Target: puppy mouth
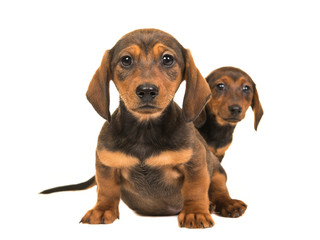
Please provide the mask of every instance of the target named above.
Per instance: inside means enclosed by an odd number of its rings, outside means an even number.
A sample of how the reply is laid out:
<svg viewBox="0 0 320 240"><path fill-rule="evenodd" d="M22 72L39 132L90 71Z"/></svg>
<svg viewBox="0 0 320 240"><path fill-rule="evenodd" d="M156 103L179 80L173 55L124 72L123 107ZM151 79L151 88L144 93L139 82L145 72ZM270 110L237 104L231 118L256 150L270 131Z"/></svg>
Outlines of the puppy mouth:
<svg viewBox="0 0 320 240"><path fill-rule="evenodd" d="M156 107L152 105L147 104L142 106L141 106L136 109L156 109Z"/></svg>
<svg viewBox="0 0 320 240"><path fill-rule="evenodd" d="M228 118L223 118L224 121L232 123L237 123L241 121L241 119L239 118L234 117L230 117Z"/></svg>
<svg viewBox="0 0 320 240"><path fill-rule="evenodd" d="M138 107L133 109L135 111L139 113L150 114L155 113L161 111L161 108L155 106L150 104L146 104L142 105Z"/></svg>

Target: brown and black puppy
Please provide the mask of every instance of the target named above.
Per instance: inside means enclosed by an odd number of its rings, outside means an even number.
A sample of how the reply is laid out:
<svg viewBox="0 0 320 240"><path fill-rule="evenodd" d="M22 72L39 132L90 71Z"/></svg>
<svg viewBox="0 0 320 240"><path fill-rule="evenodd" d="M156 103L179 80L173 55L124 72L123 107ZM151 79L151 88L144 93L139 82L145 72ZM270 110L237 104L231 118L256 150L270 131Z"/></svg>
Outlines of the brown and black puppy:
<svg viewBox="0 0 320 240"><path fill-rule="evenodd" d="M226 151L229 147L232 141L233 133L237 123L243 119L248 108L251 106L254 113L254 127L256 131L263 114L263 110L259 99L258 92L254 83L249 75L240 69L232 67L223 67L211 72L206 79L210 87L212 93L212 97L197 119L194 121L195 125L208 144L210 151L212 152L222 161Z"/></svg>
<svg viewBox="0 0 320 240"><path fill-rule="evenodd" d="M142 29L130 33L121 38L112 49L105 52L101 64L92 79L87 92L87 97L89 101L100 115L107 120L100 133L96 153L96 177L82 184L50 190L43 193L65 190L77 190L92 186L96 181L97 187L97 204L83 216L81 222L92 224L111 223L119 217L118 205L121 198L130 208L143 215L172 215L179 214L178 218L179 226L194 228L212 227L214 223L209 211L210 203L222 216L237 217L244 213L246 206L242 201L231 199L226 186L226 175L217 158L208 150L207 145L192 123L200 113L211 96L210 88L194 64L190 51L183 48L179 42L170 35L159 30L151 29ZM120 104L111 117L109 111L109 83L112 79L120 94ZM182 80L186 80L186 90L182 109L172 100Z"/></svg>

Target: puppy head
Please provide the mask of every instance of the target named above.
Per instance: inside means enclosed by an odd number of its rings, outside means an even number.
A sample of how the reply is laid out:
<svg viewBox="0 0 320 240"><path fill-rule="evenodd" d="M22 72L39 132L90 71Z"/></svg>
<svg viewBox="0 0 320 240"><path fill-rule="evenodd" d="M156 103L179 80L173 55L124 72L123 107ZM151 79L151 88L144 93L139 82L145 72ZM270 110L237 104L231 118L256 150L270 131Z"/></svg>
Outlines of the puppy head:
<svg viewBox="0 0 320 240"><path fill-rule="evenodd" d="M121 38L111 50L106 51L102 60L101 64L90 83L87 93L88 100L102 117L110 121L109 104L109 81L113 80L123 102L128 110L139 119L144 120L159 117L163 111L172 101L175 93L183 80L187 81L183 107L183 113L186 121L192 121L197 117L210 97L211 93L207 83L194 64L190 51L183 48L181 44L170 35L159 30L151 29L140 29L132 32Z"/></svg>
<svg viewBox="0 0 320 240"><path fill-rule="evenodd" d="M241 70L233 67L223 67L212 72L206 79L209 84L212 94L212 98L207 105L207 110L215 115L218 123L222 125L235 125L245 117L245 113L250 105L254 112L255 119L254 126L256 131L259 123L259 122L263 114L263 110L259 99L258 92L254 83L248 74ZM204 123L206 116L204 110L196 121L197 128Z"/></svg>

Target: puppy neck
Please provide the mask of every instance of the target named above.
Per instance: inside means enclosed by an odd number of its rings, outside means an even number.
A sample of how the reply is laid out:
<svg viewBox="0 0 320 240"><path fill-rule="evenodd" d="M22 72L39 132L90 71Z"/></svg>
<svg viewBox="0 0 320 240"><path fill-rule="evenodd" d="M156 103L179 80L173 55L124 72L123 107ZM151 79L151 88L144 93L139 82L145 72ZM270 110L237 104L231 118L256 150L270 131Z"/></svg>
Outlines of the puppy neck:
<svg viewBox="0 0 320 240"><path fill-rule="evenodd" d="M150 118L142 120L136 117L135 114L128 110L123 101L120 100L120 106L112 116L110 124L114 126L112 128L118 135L130 140L136 141L140 139L142 141L159 141L159 139L165 139L171 136L176 133L178 129L183 128L186 124L183 118L181 110L177 104L173 101L167 106L165 110L161 112L158 117Z"/></svg>
<svg viewBox="0 0 320 240"><path fill-rule="evenodd" d="M234 130L236 126L237 125L234 125L226 124L222 125L218 123L216 115L211 112L209 112L207 108L205 109L206 113L206 120L202 127L201 126L198 130L204 138L208 144L216 148L222 147L232 142L232 138Z"/></svg>

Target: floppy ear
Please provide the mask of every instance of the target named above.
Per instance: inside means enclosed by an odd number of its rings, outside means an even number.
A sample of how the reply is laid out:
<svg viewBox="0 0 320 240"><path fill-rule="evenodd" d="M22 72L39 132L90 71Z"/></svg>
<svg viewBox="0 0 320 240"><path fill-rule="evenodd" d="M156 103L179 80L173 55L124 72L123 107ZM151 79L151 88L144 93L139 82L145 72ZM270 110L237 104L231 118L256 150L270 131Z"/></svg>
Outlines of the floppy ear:
<svg viewBox="0 0 320 240"><path fill-rule="evenodd" d="M254 129L257 130L258 125L263 115L263 111L259 98L258 92L255 85L254 84L254 89L253 98L251 106L254 113Z"/></svg>
<svg viewBox="0 0 320 240"><path fill-rule="evenodd" d="M206 104L209 100L211 96L211 92L208 84L199 71L196 67L193 60L190 50L185 50L185 73L184 78L186 81L186 91L184 96L183 105L183 110L182 108L184 118L186 122L194 121L199 115Z"/></svg>
<svg viewBox="0 0 320 240"><path fill-rule="evenodd" d="M205 106L199 115L194 121L194 124L196 128L200 128L201 127L205 124L207 115L206 113Z"/></svg>
<svg viewBox="0 0 320 240"><path fill-rule="evenodd" d="M107 50L104 54L101 64L97 70L96 71L89 85L86 95L88 100L92 105L99 115L106 119L106 120L110 122L111 116L110 118L109 106L110 100L109 93L110 71L110 57L109 50Z"/></svg>

